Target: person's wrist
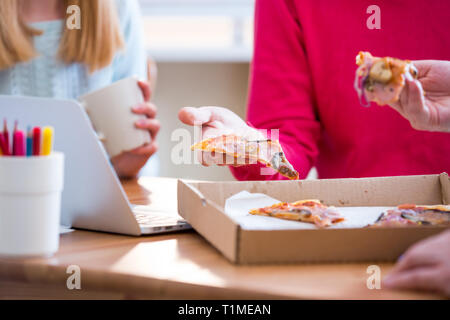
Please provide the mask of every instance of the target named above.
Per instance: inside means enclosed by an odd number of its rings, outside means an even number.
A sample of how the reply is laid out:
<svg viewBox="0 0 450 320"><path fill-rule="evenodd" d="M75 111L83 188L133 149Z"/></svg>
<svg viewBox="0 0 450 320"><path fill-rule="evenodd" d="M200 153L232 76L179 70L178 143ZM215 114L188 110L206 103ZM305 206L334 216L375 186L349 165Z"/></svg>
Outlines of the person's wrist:
<svg viewBox="0 0 450 320"><path fill-rule="evenodd" d="M120 179L132 179L136 177L137 176L140 169L140 167L137 171L135 168L131 168L131 166L125 161L123 161L123 154L118 156L117 156L110 159L112 165L117 174Z"/></svg>

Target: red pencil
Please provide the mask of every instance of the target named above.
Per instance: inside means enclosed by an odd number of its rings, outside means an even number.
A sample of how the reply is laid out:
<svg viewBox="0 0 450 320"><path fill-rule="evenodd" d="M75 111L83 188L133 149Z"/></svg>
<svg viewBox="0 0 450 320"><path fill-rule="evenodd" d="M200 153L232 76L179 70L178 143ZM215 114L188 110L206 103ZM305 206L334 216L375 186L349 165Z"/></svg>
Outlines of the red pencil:
<svg viewBox="0 0 450 320"><path fill-rule="evenodd" d="M4 156L8 156L10 155L9 150L9 149L6 144L6 142L3 135L1 133L0 135L0 149L1 149Z"/></svg>
<svg viewBox="0 0 450 320"><path fill-rule="evenodd" d="M5 146L7 149L8 154L10 154L10 147L9 138L9 134L7 126L7 122L6 117L4 120L3 135L5 142Z"/></svg>
<svg viewBox="0 0 450 320"><path fill-rule="evenodd" d="M12 136L13 139L12 144L12 150L11 154L14 155L16 155L16 144L14 143L15 141L14 142L16 132L18 129L18 121L16 120L14 124L14 126Z"/></svg>
<svg viewBox="0 0 450 320"><path fill-rule="evenodd" d="M35 127L34 126L32 136L33 134L33 148L32 155L35 156L39 156L40 154L41 136L41 131L40 127Z"/></svg>

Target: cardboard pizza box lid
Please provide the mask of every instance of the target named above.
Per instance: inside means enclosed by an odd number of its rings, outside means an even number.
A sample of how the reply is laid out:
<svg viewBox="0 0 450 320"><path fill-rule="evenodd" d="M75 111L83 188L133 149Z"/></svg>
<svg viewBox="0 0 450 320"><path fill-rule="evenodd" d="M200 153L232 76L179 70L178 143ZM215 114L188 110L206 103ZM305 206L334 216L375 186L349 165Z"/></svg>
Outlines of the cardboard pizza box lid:
<svg viewBox="0 0 450 320"><path fill-rule="evenodd" d="M245 230L224 212L225 199L243 190L253 193L263 193L282 201L290 202L302 199L319 199L328 205L341 206L395 206L406 203L427 205L440 204L450 204L450 178L446 172L439 175L428 175L350 179L337 179L282 181L214 182L195 182L183 180L178 180L178 204L179 212L193 227L197 231L229 260L239 264L273 263L374 261L393 261L412 244L422 239L443 231L446 227L371 228L289 230Z"/></svg>

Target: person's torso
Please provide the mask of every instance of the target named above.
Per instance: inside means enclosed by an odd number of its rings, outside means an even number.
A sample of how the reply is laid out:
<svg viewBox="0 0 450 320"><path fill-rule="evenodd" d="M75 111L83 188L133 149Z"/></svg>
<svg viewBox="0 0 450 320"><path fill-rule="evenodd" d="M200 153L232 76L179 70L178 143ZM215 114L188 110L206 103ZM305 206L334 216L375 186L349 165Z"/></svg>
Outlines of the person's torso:
<svg viewBox="0 0 450 320"><path fill-rule="evenodd" d="M375 3L369 0L354 1L350 0L335 1L323 0L296 0L296 8L305 39L305 48L312 76L317 112L323 129L320 144L320 153L317 163L320 178L396 175L438 173L450 170L450 134L425 132L414 130L406 120L389 106L378 106L373 103L367 108L361 106L353 86L356 67L355 57L359 51L368 51L377 56L388 56L412 60L430 59L443 60L450 60L450 1L442 0L415 1L401 0L379 1ZM376 4L380 7L381 29L369 29L365 23L371 14L366 13L368 6Z"/></svg>

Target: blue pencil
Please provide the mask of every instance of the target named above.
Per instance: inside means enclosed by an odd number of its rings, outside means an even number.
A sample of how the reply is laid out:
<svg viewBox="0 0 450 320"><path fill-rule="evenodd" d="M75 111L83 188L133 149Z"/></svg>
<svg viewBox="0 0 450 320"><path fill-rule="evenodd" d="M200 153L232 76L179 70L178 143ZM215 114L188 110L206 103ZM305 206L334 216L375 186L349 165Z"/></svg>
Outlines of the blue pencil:
<svg viewBox="0 0 450 320"><path fill-rule="evenodd" d="M26 148L26 153L27 157L29 157L33 155L33 139L32 132L30 127L28 127L27 130Z"/></svg>

